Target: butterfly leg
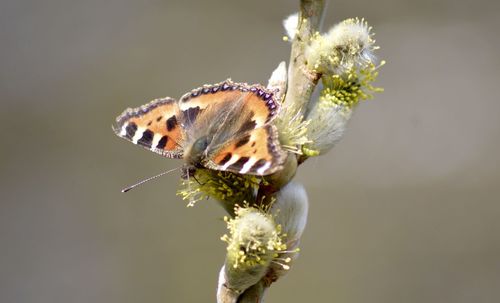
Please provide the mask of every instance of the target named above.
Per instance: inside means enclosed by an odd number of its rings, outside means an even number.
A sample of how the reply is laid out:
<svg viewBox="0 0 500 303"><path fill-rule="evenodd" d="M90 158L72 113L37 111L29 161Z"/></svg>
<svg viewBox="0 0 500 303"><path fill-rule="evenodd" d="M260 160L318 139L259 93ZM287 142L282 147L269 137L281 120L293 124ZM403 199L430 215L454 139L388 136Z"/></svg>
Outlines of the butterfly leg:
<svg viewBox="0 0 500 303"><path fill-rule="evenodd" d="M209 182L202 183L204 184L200 183L200 182L196 177L194 173L192 176L195 181L201 186L203 186Z"/></svg>
<svg viewBox="0 0 500 303"><path fill-rule="evenodd" d="M200 182L196 177L196 172L198 168L194 167L196 166L189 165L185 165L184 167L183 165L181 177L184 180L188 180L191 178L192 178L201 186L202 186L208 183L207 182L203 183Z"/></svg>

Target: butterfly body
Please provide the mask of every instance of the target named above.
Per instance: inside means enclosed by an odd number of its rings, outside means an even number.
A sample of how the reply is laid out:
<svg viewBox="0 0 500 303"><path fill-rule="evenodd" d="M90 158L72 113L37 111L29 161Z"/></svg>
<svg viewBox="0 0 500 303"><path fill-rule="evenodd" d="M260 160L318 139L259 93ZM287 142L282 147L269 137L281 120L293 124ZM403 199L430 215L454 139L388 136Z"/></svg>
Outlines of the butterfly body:
<svg viewBox="0 0 500 303"><path fill-rule="evenodd" d="M157 99L138 108L128 109L118 117L114 128L117 135L154 152L169 158L182 158L189 165L199 168L205 168L244 174L267 175L281 169L286 156L280 145L276 127L271 123L279 109L279 104L274 98L272 93L261 86L235 83L228 80L221 83L201 87L186 94L178 101L171 98Z"/></svg>

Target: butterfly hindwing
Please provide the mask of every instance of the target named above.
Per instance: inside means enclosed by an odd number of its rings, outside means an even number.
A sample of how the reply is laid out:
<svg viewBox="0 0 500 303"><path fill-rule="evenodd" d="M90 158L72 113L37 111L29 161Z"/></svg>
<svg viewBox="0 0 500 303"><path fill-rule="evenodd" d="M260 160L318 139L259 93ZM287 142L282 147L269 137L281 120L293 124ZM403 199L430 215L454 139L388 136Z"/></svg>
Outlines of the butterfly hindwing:
<svg viewBox="0 0 500 303"><path fill-rule="evenodd" d="M285 158L285 154L280 147L276 128L270 124L279 110L279 104L275 99L272 92L259 85L250 85L243 83L235 83L228 80L214 85L207 85L192 91L181 98L179 104L182 116L183 125L188 126L187 135L190 147L185 158L194 162L200 161L202 165L210 169L229 171L243 174L266 175L281 169ZM203 151L199 145L193 143L200 138L208 138L207 148Z"/></svg>
<svg viewBox="0 0 500 303"><path fill-rule="evenodd" d="M262 127L250 130L242 135L231 140L223 147L209 155L209 158L206 164L207 168L243 174L264 175L270 174L281 169L286 158L286 154L281 148L278 139L278 132L274 125L269 124Z"/></svg>
<svg viewBox="0 0 500 303"><path fill-rule="evenodd" d="M183 131L179 122L179 108L176 100L171 98L162 98L154 100L147 104L138 108L125 110L116 120L116 125L114 129L117 135L145 148L154 152L170 158L182 158L183 151L180 144L183 140L184 136Z"/></svg>

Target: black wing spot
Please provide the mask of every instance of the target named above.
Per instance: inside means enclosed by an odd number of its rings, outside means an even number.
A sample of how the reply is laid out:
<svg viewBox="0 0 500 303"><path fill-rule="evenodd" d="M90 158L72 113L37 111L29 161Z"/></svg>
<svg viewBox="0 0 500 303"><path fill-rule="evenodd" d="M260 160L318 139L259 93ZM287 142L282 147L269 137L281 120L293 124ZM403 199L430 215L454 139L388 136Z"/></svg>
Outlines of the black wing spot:
<svg viewBox="0 0 500 303"><path fill-rule="evenodd" d="M142 137L138 140L137 144L150 148L151 146L154 134L151 130L147 129L143 132L143 133Z"/></svg>
<svg viewBox="0 0 500 303"><path fill-rule="evenodd" d="M128 124L125 130L126 130L125 138L129 139L130 141L134 137L135 133L137 130L137 124L136 124L133 122L132 122Z"/></svg>
<svg viewBox="0 0 500 303"><path fill-rule="evenodd" d="M160 149L164 149L164 148L166 145L168 141L168 136L163 136L159 141L156 147L156 148Z"/></svg>
<svg viewBox="0 0 500 303"><path fill-rule="evenodd" d="M229 169L236 170L238 171L242 169L246 162L247 163L249 161L249 157L242 157L237 161L229 166Z"/></svg>
<svg viewBox="0 0 500 303"><path fill-rule="evenodd" d="M232 155L231 153L227 153L224 157L218 164L218 165L223 166L225 164L231 159Z"/></svg>
<svg viewBox="0 0 500 303"><path fill-rule="evenodd" d="M242 146L247 144L250 140L250 135L247 135L245 136L239 140L236 144L236 148L238 148Z"/></svg>
<svg viewBox="0 0 500 303"><path fill-rule="evenodd" d="M242 125L238 131L240 133L244 133L248 131L252 130L256 128L256 122L252 120L248 120Z"/></svg>
<svg viewBox="0 0 500 303"><path fill-rule="evenodd" d="M258 161L254 163L255 164L251 167L250 171L256 172L259 168L263 167L268 161L267 161L264 159L259 159Z"/></svg>
<svg viewBox="0 0 500 303"><path fill-rule="evenodd" d="M192 125L195 120L200 112L200 108L198 105L197 107L193 107L183 111L183 114L185 118L184 121L186 121L187 125Z"/></svg>
<svg viewBox="0 0 500 303"><path fill-rule="evenodd" d="M159 122L162 120L163 116L160 116L156 118L156 121Z"/></svg>
<svg viewBox="0 0 500 303"><path fill-rule="evenodd" d="M166 123L167 131L169 131L169 132L173 130L177 125L177 121L176 116L173 116L167 120Z"/></svg>

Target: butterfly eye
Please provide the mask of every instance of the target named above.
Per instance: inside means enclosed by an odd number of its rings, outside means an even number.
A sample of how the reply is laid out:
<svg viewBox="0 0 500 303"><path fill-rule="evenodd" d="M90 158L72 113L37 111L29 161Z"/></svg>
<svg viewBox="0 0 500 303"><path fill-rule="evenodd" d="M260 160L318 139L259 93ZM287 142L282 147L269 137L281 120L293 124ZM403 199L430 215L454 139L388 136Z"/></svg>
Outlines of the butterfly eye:
<svg viewBox="0 0 500 303"><path fill-rule="evenodd" d="M189 150L189 154L187 154L185 159L192 165L202 167L201 163L204 158L206 157L206 153L205 152L209 144L209 139L206 135L202 137L198 138L193 144L190 151Z"/></svg>
<svg viewBox="0 0 500 303"><path fill-rule="evenodd" d="M205 150L208 146L208 137L206 136L204 136L198 139L197 139L193 145L193 152L201 152Z"/></svg>

